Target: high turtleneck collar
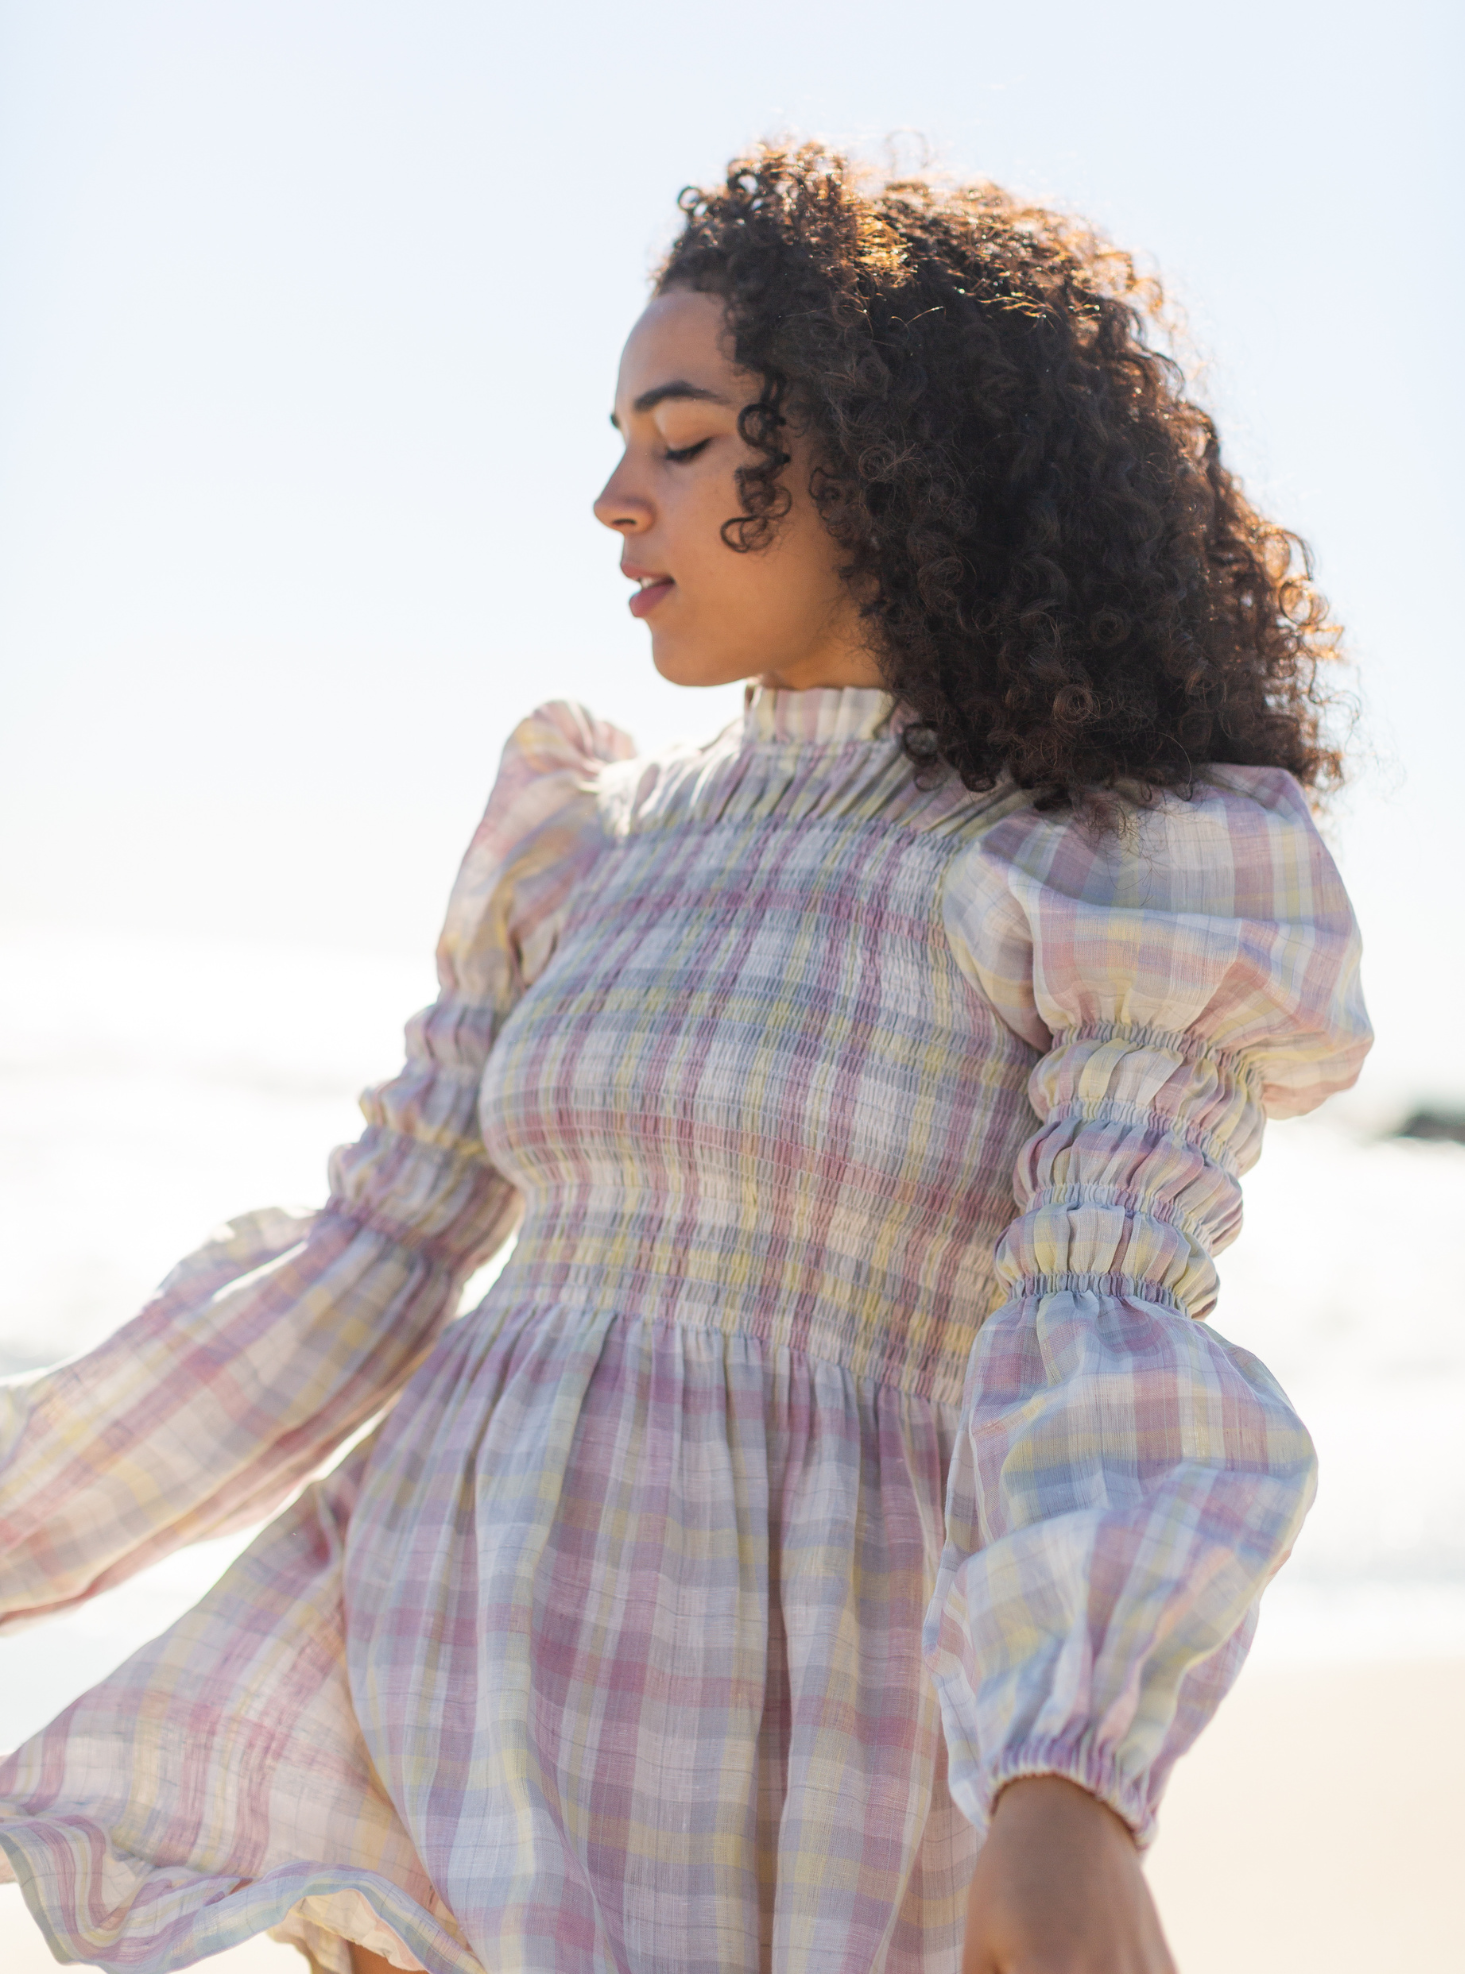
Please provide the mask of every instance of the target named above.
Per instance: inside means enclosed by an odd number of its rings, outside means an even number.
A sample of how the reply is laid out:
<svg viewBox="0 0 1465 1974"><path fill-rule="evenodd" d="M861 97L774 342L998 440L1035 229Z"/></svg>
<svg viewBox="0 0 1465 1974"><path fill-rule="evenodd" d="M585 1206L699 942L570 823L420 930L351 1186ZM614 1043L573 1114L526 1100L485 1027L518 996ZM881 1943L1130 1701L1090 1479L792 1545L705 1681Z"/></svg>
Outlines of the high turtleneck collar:
<svg viewBox="0 0 1465 1974"><path fill-rule="evenodd" d="M747 690L743 727L744 743L825 744L889 738L894 699L883 689L864 687L832 687L792 690L750 685Z"/></svg>

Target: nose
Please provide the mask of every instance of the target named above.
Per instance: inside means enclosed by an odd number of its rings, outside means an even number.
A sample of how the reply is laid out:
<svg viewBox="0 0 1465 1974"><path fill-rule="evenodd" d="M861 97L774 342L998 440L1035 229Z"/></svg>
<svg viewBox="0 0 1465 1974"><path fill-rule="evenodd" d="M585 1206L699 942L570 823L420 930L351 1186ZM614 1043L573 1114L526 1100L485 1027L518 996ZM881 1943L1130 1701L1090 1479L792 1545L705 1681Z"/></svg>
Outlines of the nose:
<svg viewBox="0 0 1465 1974"><path fill-rule="evenodd" d="M651 503L630 485L626 462L624 458L592 505L595 517L606 527L625 536L637 535L650 529L654 516Z"/></svg>

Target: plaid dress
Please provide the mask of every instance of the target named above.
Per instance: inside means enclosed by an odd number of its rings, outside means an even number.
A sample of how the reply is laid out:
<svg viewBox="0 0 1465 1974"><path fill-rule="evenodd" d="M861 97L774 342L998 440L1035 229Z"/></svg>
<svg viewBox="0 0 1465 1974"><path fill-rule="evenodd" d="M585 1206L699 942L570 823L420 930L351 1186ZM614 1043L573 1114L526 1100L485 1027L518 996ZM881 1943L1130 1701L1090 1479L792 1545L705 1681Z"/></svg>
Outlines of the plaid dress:
<svg viewBox="0 0 1465 1974"><path fill-rule="evenodd" d="M199 1606L0 1765L0 1847L58 1955L161 1974L270 1928L340 1974L353 1940L429 1974L935 1974L958 1965L965 1888L995 1792L1011 1777L1051 1771L1091 1788L1147 1839L1165 1778L1240 1669L1260 1592L1295 1538L1314 1484L1310 1441L1266 1369L1211 1330L1215 1251L1232 1238L1265 1116L1301 1113L1353 1078L1367 1042L1350 908L1295 783L1278 770L1227 768L1102 836L1008 788L985 798L914 774L880 692L754 693L741 728L649 760L577 707L550 705L518 729L451 899L436 1004L409 1024L403 1072L365 1097L366 1134L334 1158L323 1212L246 1216L181 1265L138 1318L85 1358L0 1389L0 1615L14 1624L69 1606L195 1538L275 1517ZM517 1245L485 1301L453 1322L464 1280L517 1230Z"/></svg>

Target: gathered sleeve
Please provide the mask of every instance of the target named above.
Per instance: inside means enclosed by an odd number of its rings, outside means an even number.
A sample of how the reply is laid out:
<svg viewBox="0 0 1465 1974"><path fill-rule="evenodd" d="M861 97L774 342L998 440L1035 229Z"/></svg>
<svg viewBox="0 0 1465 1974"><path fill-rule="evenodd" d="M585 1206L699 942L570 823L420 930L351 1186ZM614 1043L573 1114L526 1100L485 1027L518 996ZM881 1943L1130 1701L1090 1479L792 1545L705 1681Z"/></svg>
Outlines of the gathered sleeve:
<svg viewBox="0 0 1465 1974"><path fill-rule="evenodd" d="M364 1135L330 1159L330 1200L320 1213L256 1212L230 1224L176 1268L142 1312L95 1350L49 1371L0 1382L0 1629L71 1606L182 1544L249 1524L268 1513L400 1388L455 1310L466 1278L510 1235L518 1217L518 1197L487 1160L477 1114L484 1062L505 1017L548 958L572 891L599 847L595 781L604 763L631 755L629 739L575 707L554 703L526 720L510 738L497 781L454 888L438 953L439 998L407 1025L405 1068L363 1097Z"/></svg>
<svg viewBox="0 0 1465 1974"><path fill-rule="evenodd" d="M1371 1039L1359 989L1357 932L1341 881L1292 778L1279 770L1224 768L1188 802L1168 796L1105 836L1071 816L1011 813L953 863L945 895L946 925L959 966L1010 1029L1040 1053L1028 1089L1039 1126L1017 1159L1014 1218L996 1250L1001 1299L974 1343L948 1494L946 1541L926 1630L926 1657L940 1692L954 1799L980 1829L1006 1782L1045 1772L1070 1778L1107 1802L1146 1843L1169 1769L1203 1727L1242 1666L1262 1589L1289 1552L1313 1495L1315 1462L1309 1437L1266 1367L1206 1326L1218 1293L1213 1257L1240 1230L1240 1177L1258 1158L1264 1118L1300 1115L1353 1080Z"/></svg>

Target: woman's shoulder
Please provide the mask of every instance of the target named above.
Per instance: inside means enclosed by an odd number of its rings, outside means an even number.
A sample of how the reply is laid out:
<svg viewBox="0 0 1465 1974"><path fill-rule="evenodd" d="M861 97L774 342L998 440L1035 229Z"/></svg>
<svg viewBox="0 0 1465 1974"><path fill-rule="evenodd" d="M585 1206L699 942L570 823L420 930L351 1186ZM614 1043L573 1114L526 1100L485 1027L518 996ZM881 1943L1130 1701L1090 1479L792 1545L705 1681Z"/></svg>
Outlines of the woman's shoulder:
<svg viewBox="0 0 1465 1974"><path fill-rule="evenodd" d="M635 744L628 734L575 701L553 700L543 703L517 724L506 741L497 774L470 851L502 855L550 824L586 822L592 813L598 784L606 768L635 757Z"/></svg>
<svg viewBox="0 0 1465 1974"><path fill-rule="evenodd" d="M1191 791L1126 803L1106 816L1041 811L1030 803L1006 813L953 860L943 897L945 924L957 964L1015 1032L1042 1049L1058 1034L1111 1026L1188 1035L1217 1048L1261 1054L1277 1111L1309 1107L1310 1092L1351 1080L1371 1037L1358 985L1360 939L1345 887L1296 780L1280 768L1209 766Z"/></svg>
<svg viewBox="0 0 1465 1974"><path fill-rule="evenodd" d="M599 783L606 769L635 755L634 743L623 731L574 702L556 699L536 707L509 735L485 809L465 853L452 890L438 952L440 977L489 999L499 992L506 969L526 975L534 971L533 955L548 941L580 872L593 858L599 834Z"/></svg>
<svg viewBox="0 0 1465 1974"><path fill-rule="evenodd" d="M1272 915L1280 904L1329 911L1348 908L1341 881L1311 812L1305 792L1290 773L1276 767L1209 765L1188 792L1162 791L1146 799L1120 790L1089 810L1044 811L1032 798L1003 808L990 827L978 833L955 863L947 891L957 905L965 895L989 903L993 889L1036 903L1043 895L1110 907L1230 916Z"/></svg>
<svg viewBox="0 0 1465 1974"><path fill-rule="evenodd" d="M592 773L600 767L634 757L637 747L626 731L601 718L579 702L559 698L541 703L512 729L504 748L497 784L518 783L578 768Z"/></svg>

